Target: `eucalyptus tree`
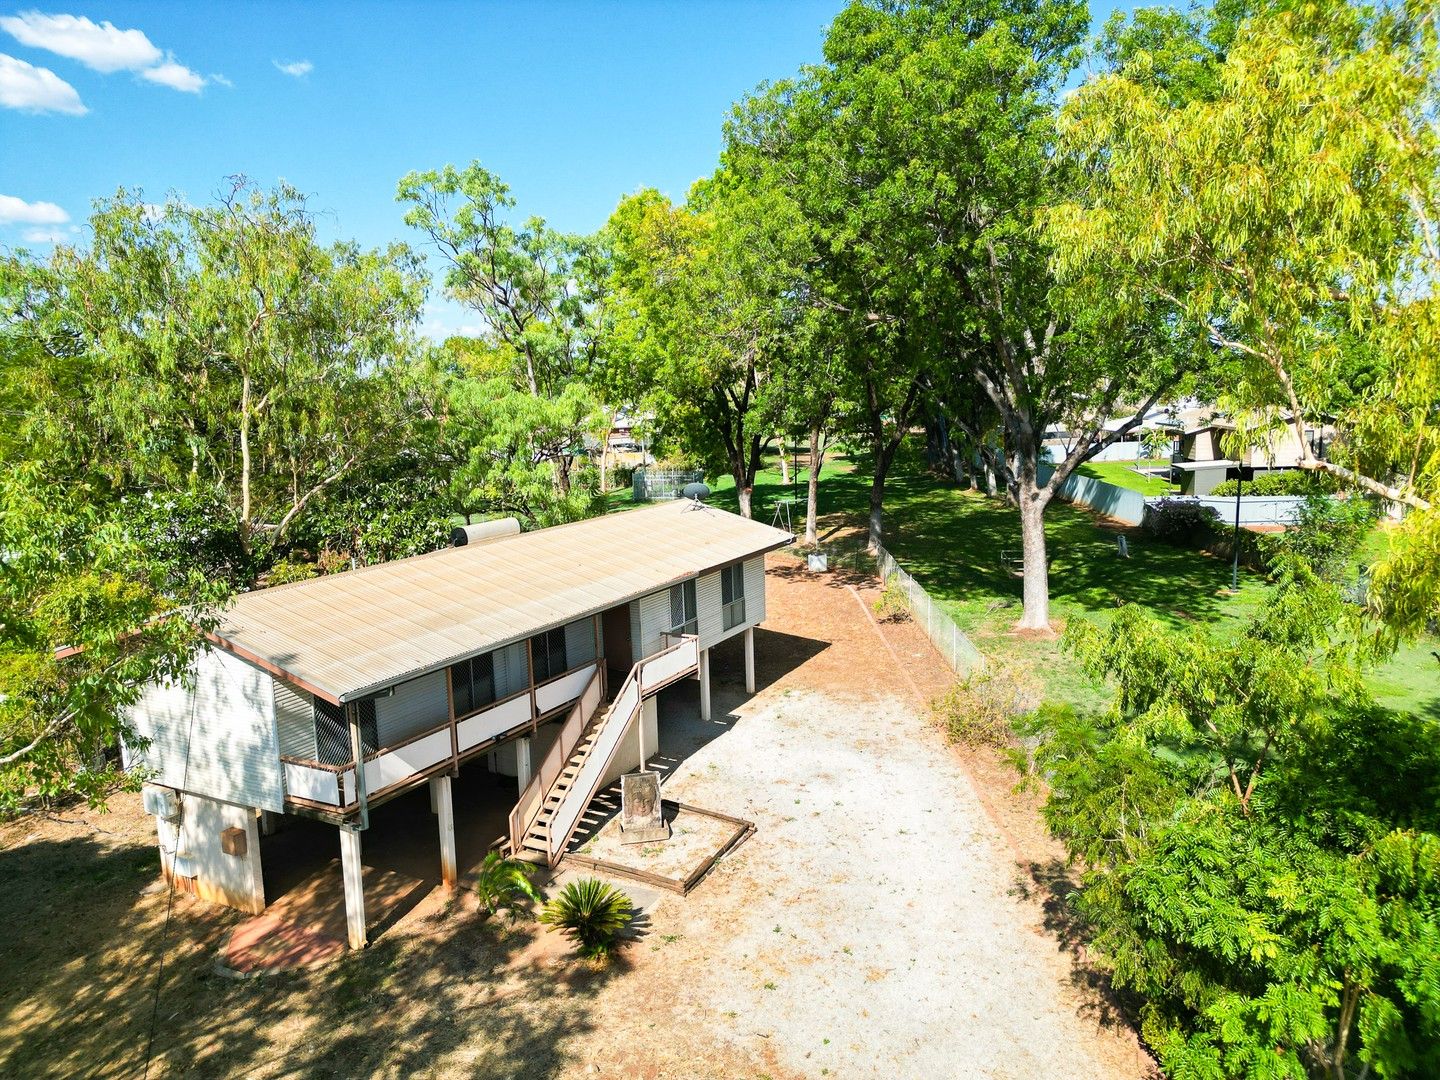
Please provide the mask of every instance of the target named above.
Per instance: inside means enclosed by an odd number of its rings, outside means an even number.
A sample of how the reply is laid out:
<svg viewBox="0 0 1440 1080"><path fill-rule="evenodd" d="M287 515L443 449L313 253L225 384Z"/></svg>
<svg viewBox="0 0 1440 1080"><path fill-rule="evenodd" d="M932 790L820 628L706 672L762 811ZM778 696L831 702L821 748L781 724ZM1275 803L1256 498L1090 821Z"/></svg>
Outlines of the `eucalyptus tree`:
<svg viewBox="0 0 1440 1080"><path fill-rule="evenodd" d="M1135 425L1150 403L1178 385L1201 355L1184 347L1158 313L1114 308L1102 294L1058 290L1049 266L1051 251L1035 227L1037 216L1075 181L1074 171L1055 159L1055 123L1062 86L1082 56L1089 15L1083 2L924 0L911 3L855 2L838 15L826 39L823 63L746 101L730 124L727 158L768 162L762 173L794 203L811 239L807 270L815 300L849 320L848 383L875 466L870 509L870 542L882 541L884 477L909 429L958 378L976 384L1000 421L994 468L1019 508L1024 552L1024 628L1048 627L1048 571L1043 514L1059 488L1082 462ZM1062 426L1073 435L1065 456L1047 476L1042 464L1046 434ZM1136 414L1117 430L1103 426L1121 408ZM964 431L977 447L993 444L986 431Z"/></svg>
<svg viewBox="0 0 1440 1080"><path fill-rule="evenodd" d="M582 517L593 510L594 484L582 450L600 405L593 383L601 362L603 290L609 277L602 251L592 239L558 232L536 216L516 225L510 217L516 204L506 183L474 161L468 167L408 173L399 183L397 198L408 207L404 220L425 235L444 264L444 285L448 296L477 313L483 326L478 345L450 374L450 403L455 420L472 431L472 453L457 482L471 496L497 509L515 510L542 524Z"/></svg>
<svg viewBox="0 0 1440 1080"><path fill-rule="evenodd" d="M20 252L3 260L5 318L13 347L2 357L13 424L2 447L8 461L40 460L51 477L113 494L194 492L212 500L246 551L283 542L296 521L346 475L401 443L424 408L404 373L423 294L419 263L403 246L366 252L351 244L321 245L302 197L284 185L267 193L238 178L214 203L195 207L174 197L157 207L126 191L96 204L86 249L61 245L43 262Z"/></svg>

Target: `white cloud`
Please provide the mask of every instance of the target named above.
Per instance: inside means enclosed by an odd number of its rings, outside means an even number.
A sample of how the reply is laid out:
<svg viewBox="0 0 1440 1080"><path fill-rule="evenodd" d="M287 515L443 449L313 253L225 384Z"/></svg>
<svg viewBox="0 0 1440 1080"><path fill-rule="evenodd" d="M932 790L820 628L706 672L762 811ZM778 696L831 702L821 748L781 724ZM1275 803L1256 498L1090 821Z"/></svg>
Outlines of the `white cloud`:
<svg viewBox="0 0 1440 1080"><path fill-rule="evenodd" d="M279 71L291 77L300 78L305 76L312 72L314 68L313 63L307 60L302 60L282 63L279 59L271 61Z"/></svg>
<svg viewBox="0 0 1440 1080"><path fill-rule="evenodd" d="M58 112L73 115L83 115L88 111L75 88L48 69L37 67L11 56L0 54L0 106L32 112Z"/></svg>
<svg viewBox="0 0 1440 1080"><path fill-rule="evenodd" d="M198 93L206 84L207 80L196 72L177 62L171 57L163 64L144 70L140 74L143 79L183 92Z"/></svg>
<svg viewBox="0 0 1440 1080"><path fill-rule="evenodd" d="M68 213L58 205L50 202L29 202L15 196L0 194L0 225L20 224L34 226L49 226L62 225L70 221Z"/></svg>
<svg viewBox="0 0 1440 1080"><path fill-rule="evenodd" d="M34 10L0 19L0 27L24 45L49 51L61 56L76 60L97 71L108 73L123 70L139 70L153 66L162 59L162 52L138 29L122 30L107 21L97 24L87 18L66 14L48 15Z"/></svg>
<svg viewBox="0 0 1440 1080"><path fill-rule="evenodd" d="M25 243L38 244L58 244L70 239L74 231L72 228L37 228L25 229L22 235L22 239Z"/></svg>
<svg viewBox="0 0 1440 1080"><path fill-rule="evenodd" d="M228 88L233 88L234 84L231 80L222 74L213 73L208 77L209 81Z"/></svg>

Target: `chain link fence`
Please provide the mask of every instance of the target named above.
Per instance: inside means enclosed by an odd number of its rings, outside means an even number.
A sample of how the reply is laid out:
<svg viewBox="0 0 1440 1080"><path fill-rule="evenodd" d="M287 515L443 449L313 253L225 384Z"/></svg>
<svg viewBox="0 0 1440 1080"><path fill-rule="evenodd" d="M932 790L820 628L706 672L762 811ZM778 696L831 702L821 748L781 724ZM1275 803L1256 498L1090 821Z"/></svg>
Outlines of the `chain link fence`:
<svg viewBox="0 0 1440 1080"><path fill-rule="evenodd" d="M879 576L886 585L895 584L902 590L915 622L925 630L930 640L955 672L963 677L985 666L984 656L939 604L935 602L915 579L903 569L890 553L882 547L878 550L877 564Z"/></svg>
<svg viewBox="0 0 1440 1080"><path fill-rule="evenodd" d="M687 484L704 481L704 471L700 469L684 469L644 467L635 469L632 479L632 498L635 503L678 498Z"/></svg>

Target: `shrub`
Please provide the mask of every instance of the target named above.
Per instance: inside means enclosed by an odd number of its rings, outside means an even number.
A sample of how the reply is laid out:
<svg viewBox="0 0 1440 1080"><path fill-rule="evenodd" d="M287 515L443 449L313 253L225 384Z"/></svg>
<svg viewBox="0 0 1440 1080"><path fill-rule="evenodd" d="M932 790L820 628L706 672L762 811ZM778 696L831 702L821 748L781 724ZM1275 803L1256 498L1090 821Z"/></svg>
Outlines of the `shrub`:
<svg viewBox="0 0 1440 1080"><path fill-rule="evenodd" d="M885 585L880 595L871 607L882 622L901 622L911 617L907 593L897 577L892 577Z"/></svg>
<svg viewBox="0 0 1440 1080"><path fill-rule="evenodd" d="M1145 528L1158 538L1174 543L1194 542L1205 538L1219 519L1218 513L1211 507L1185 499L1160 499L1146 504Z"/></svg>
<svg viewBox="0 0 1440 1080"><path fill-rule="evenodd" d="M1359 497L1336 499L1321 495L1311 495L1300 505L1291 524L1284 532L1264 538L1265 553L1273 564L1282 565L1288 559L1300 559L1324 580L1338 581L1347 574L1352 559L1374 524L1376 511L1368 501Z"/></svg>
<svg viewBox="0 0 1440 1080"><path fill-rule="evenodd" d="M930 713L951 740L969 746L1004 747L1011 742L1015 720L1038 707L1042 698L1041 686L1028 667L1015 661L1000 661L992 658L985 667L956 682L950 689L931 702Z"/></svg>
<svg viewBox="0 0 1440 1080"><path fill-rule="evenodd" d="M1237 480L1227 480L1216 486L1210 494L1219 497L1235 497L1238 488L1241 496L1303 496L1332 493L1338 489L1338 484L1330 474L1298 470L1257 472L1253 479L1244 481L1243 488Z"/></svg>
<svg viewBox="0 0 1440 1080"><path fill-rule="evenodd" d="M270 586L276 586L298 581L306 580L317 576L317 568L314 564L293 559L287 558L279 561L272 566L265 576L265 585Z"/></svg>
<svg viewBox="0 0 1440 1080"><path fill-rule="evenodd" d="M527 899L538 904L543 899L529 878L533 867L521 860L504 858L498 852L492 851L486 855L478 871L475 888L479 902L489 916L495 916L502 907L508 909L512 921L518 916L520 900Z"/></svg>
<svg viewBox="0 0 1440 1080"><path fill-rule="evenodd" d="M597 960L608 958L616 949L621 932L628 926L634 916L631 901L625 894L598 879L586 878L569 883L547 904L538 919L552 930L560 930L571 942L580 956Z"/></svg>

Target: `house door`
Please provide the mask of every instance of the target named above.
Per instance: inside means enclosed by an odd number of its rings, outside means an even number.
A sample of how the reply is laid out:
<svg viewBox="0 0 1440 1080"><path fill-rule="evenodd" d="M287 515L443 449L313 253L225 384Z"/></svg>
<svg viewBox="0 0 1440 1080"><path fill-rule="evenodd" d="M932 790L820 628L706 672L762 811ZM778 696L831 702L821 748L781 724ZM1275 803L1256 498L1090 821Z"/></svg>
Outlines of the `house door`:
<svg viewBox="0 0 1440 1080"><path fill-rule="evenodd" d="M631 638L629 605L623 605L605 611L602 615L602 632L609 687L617 688L629 672L634 660Z"/></svg>

